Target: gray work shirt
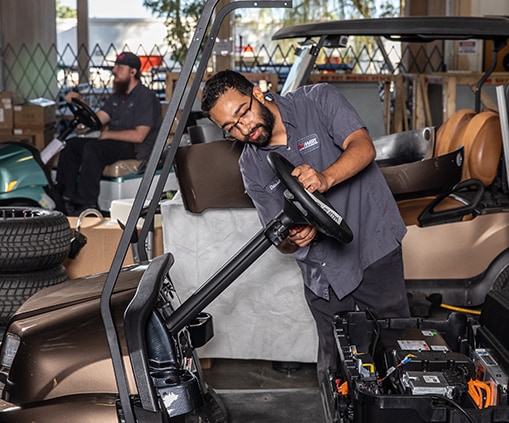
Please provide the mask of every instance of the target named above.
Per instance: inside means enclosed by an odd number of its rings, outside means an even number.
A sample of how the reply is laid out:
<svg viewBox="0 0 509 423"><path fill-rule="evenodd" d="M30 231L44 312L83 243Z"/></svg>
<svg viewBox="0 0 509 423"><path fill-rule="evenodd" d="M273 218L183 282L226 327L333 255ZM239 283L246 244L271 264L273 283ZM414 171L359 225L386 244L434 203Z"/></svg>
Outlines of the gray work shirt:
<svg viewBox="0 0 509 423"><path fill-rule="evenodd" d="M154 92L140 83L138 83L132 91L127 95L121 95L117 93L113 93L107 100L101 109L110 116L109 129L113 131L133 129L138 126L149 126L151 129L144 141L134 146L137 159L146 159L150 156L162 119L162 114L160 102Z"/></svg>
<svg viewBox="0 0 509 423"><path fill-rule="evenodd" d="M322 235L309 246L301 248L294 254L302 273L305 285L321 298L329 299L329 284L340 299L352 292L360 283L366 268L399 246L406 230L393 197L377 165L373 162L361 172L348 180L331 188L325 195L338 212L342 215L352 230L354 238L350 244L344 244ZM365 126L358 114L338 90L327 84L317 84L302 87L283 97L270 93L265 99L277 102L287 133L287 145L261 148L246 143L239 161L245 187L255 205L262 224L266 224L282 210L284 188L267 163L266 156L271 151L276 151L297 166L305 163L320 171L330 166L342 153L343 142L349 134Z"/></svg>

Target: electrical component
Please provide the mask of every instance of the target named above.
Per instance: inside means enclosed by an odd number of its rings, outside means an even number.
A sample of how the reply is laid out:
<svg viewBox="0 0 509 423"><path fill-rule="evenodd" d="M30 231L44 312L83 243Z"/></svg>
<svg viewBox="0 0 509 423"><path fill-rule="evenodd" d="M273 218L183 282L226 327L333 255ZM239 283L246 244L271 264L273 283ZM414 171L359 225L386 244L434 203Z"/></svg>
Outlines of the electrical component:
<svg viewBox="0 0 509 423"><path fill-rule="evenodd" d="M471 379L468 383L468 392L470 396L479 409L482 409L491 406L496 405L496 390L495 386L493 382L484 382L477 380Z"/></svg>
<svg viewBox="0 0 509 423"><path fill-rule="evenodd" d="M476 367L475 369L476 379L483 382L491 383L495 386L494 397L495 405L508 405L508 389L509 375L500 364L490 349L486 348L476 348L471 355Z"/></svg>
<svg viewBox="0 0 509 423"><path fill-rule="evenodd" d="M408 372L404 372L401 379L401 382L407 393L414 395L425 395L427 394L442 395L453 400L454 396L454 387L448 383L444 375L440 372L424 372L410 371Z"/></svg>

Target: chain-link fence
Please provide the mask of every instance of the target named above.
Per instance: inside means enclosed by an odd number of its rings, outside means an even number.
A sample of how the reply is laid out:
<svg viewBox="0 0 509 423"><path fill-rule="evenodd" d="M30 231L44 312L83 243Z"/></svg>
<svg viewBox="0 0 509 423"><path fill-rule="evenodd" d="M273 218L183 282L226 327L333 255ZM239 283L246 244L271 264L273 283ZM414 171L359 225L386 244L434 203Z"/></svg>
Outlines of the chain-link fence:
<svg viewBox="0 0 509 423"><path fill-rule="evenodd" d="M156 46L150 49L140 46L136 48L129 46L104 46L96 45L88 50L82 48L77 50L68 45L59 49L54 45L46 49L38 45L31 49L24 45L17 49L7 44L2 51L4 66L4 86L6 90L16 91L26 100L41 97L51 99L64 107L63 96L68 90L79 90L87 99L94 108L99 107L112 89L112 76L111 71L115 58L119 52L126 50L132 51L140 56L142 63L142 79L144 84L156 92L159 98L164 99L166 91L166 76L168 72L179 72L182 64L171 58L179 56L170 51ZM426 44L407 46L397 43L388 43L382 48L375 43L371 44L350 44L345 48L322 49L317 59L316 71L362 74L391 74L412 72L417 73L444 71L443 46ZM274 44L269 46L263 45L259 47L245 46L236 46L235 66L241 72L277 72L280 89L284 82L295 57L295 46Z"/></svg>

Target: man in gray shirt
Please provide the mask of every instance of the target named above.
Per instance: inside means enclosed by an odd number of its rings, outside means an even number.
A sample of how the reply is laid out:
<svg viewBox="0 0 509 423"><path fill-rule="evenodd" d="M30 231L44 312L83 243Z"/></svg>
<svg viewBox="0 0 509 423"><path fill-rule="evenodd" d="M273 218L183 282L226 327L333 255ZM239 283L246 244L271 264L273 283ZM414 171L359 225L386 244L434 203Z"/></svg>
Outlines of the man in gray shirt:
<svg viewBox="0 0 509 423"><path fill-rule="evenodd" d="M284 188L267 163L266 157L270 151L276 151L296 166L292 173L308 191L323 193L352 229L353 241L346 245L321 235L311 225L293 228L279 247L282 252L294 254L303 276L305 287L305 297L316 322L319 340L317 367L319 381L322 391L328 379L328 373L337 371L338 356L332 324L334 314L344 311L371 310L379 317L410 317L404 280L401 247L401 241L407 231L393 197L374 160L376 153L371 139L360 117L338 90L327 84L304 86L283 97L275 94L265 94L240 74L232 71L221 71L205 83L202 99L202 110L210 119L234 138L245 143L239 162L246 190L254 203L262 223L266 224L282 209Z"/></svg>
<svg viewBox="0 0 509 423"><path fill-rule="evenodd" d="M120 160L137 158L143 160L149 157L162 120L161 104L155 93L141 83L141 61L134 53L124 52L118 55L113 70L115 91L107 100L102 108L97 112L97 116L103 125L108 125L97 138L72 138L66 141L66 147L60 154L57 171L57 185L65 201L68 214L78 214L82 210L90 207L97 208L101 177L105 166ZM71 102L74 97L81 98L77 92L71 92L66 95L66 101Z"/></svg>

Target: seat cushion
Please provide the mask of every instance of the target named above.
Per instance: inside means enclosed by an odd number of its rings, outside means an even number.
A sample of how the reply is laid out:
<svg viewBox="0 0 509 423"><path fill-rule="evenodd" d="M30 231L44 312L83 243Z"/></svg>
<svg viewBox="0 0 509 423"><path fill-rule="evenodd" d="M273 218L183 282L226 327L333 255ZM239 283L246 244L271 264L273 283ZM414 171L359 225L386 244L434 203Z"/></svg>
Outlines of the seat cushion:
<svg viewBox="0 0 509 423"><path fill-rule="evenodd" d="M106 166L103 171L103 176L114 178L125 176L131 174L136 174L143 162L143 160L135 159L128 159L126 160L120 160L116 162Z"/></svg>

